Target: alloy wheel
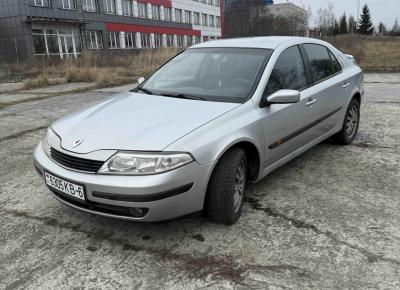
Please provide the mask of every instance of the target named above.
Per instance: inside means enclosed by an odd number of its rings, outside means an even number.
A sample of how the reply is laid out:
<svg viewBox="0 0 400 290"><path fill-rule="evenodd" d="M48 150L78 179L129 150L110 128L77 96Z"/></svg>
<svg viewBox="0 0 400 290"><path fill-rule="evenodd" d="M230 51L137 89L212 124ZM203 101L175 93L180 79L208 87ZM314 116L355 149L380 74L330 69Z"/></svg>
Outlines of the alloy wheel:
<svg viewBox="0 0 400 290"><path fill-rule="evenodd" d="M241 160L240 164L239 165L235 174L234 189L234 207L236 213L240 210L243 200L246 183L246 177L247 171L246 164L245 160Z"/></svg>
<svg viewBox="0 0 400 290"><path fill-rule="evenodd" d="M347 136L350 138L352 138L355 134L357 130L358 126L359 118L359 113L358 106L355 104L353 104L353 105L350 109L346 117L345 131Z"/></svg>

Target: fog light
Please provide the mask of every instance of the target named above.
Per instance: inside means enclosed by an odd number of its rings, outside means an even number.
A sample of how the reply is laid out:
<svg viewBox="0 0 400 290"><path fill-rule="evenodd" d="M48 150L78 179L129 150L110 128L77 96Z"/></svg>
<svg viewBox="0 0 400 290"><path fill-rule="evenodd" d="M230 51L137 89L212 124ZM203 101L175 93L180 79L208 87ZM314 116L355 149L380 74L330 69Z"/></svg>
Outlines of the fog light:
<svg viewBox="0 0 400 290"><path fill-rule="evenodd" d="M147 208L140 208L134 207L136 208L130 208L129 211L131 215L138 218L143 217L147 214L148 210Z"/></svg>

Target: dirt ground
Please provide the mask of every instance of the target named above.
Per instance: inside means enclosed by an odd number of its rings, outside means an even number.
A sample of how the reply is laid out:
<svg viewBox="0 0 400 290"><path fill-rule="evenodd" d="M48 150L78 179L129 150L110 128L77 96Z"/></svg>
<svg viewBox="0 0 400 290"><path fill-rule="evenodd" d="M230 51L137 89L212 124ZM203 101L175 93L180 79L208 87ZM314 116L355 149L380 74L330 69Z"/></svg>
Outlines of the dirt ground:
<svg viewBox="0 0 400 290"><path fill-rule="evenodd" d="M60 116L107 98L112 94L106 91L95 91L23 101L0 109L0 199L0 289L68 289L72 288L167 289L210 289L214 288L301 289L311 288L320 289L400 289L400 75L366 75L366 92L359 135L353 145L342 147L325 142L279 169L259 183L250 186L242 218L233 226L216 225L197 215L161 223L143 224L103 218L75 211L57 202L50 194L32 166L32 150L43 136L48 125Z"/></svg>

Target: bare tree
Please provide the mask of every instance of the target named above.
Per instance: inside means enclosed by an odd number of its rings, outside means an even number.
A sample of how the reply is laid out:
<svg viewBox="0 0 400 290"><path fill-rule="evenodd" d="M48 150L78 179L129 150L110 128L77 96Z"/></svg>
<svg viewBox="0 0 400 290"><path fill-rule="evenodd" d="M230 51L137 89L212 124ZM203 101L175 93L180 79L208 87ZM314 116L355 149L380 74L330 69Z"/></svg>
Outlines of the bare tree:
<svg viewBox="0 0 400 290"><path fill-rule="evenodd" d="M334 11L334 5L332 2L328 2L328 7L324 8L320 8L317 12L317 26L323 35L330 35L334 34L335 30L336 18Z"/></svg>
<svg viewBox="0 0 400 290"><path fill-rule="evenodd" d="M348 21L348 29L351 34L356 33L357 29L357 24L355 19L353 15L350 15Z"/></svg>

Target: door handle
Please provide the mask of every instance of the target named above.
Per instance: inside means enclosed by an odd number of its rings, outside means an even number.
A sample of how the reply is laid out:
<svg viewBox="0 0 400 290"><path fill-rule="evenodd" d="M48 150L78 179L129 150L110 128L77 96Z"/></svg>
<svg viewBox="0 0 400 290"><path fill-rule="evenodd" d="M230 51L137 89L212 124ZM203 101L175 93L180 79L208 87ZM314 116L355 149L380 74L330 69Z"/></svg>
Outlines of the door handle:
<svg viewBox="0 0 400 290"><path fill-rule="evenodd" d="M342 88L346 88L350 86L350 83L347 83L343 84Z"/></svg>
<svg viewBox="0 0 400 290"><path fill-rule="evenodd" d="M318 99L309 99L307 103L304 105L308 106L312 106L317 100Z"/></svg>

